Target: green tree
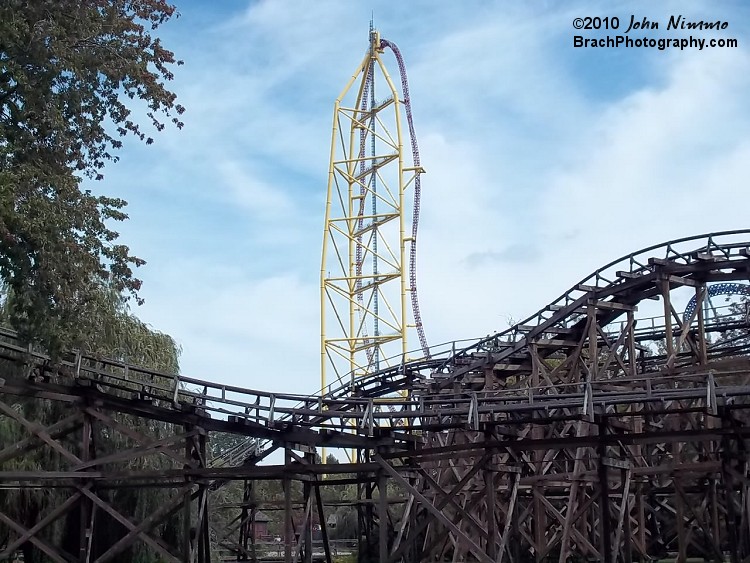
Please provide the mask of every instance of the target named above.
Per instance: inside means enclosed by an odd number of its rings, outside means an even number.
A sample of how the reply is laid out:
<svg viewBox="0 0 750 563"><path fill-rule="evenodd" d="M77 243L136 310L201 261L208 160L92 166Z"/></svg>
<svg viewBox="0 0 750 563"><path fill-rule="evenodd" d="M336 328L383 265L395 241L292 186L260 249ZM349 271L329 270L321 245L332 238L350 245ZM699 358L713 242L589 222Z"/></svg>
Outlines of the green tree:
<svg viewBox="0 0 750 563"><path fill-rule="evenodd" d="M37 341L53 354L68 346L79 346L90 335L90 327L80 323L95 313L103 286L138 300L139 282L132 269L145 263L118 241L118 234L108 224L126 219L123 199L95 195L83 186L84 178L101 179L106 162L117 160L116 152L122 145L122 137L132 136L151 144L145 128L162 130L168 122L181 128L180 114L184 111L164 84L173 78L171 67L180 63L152 32L175 15L175 8L163 0L0 0L0 277L12 290L13 298L7 302L10 320L26 339ZM143 115L134 116L129 105L143 108Z"/></svg>
<svg viewBox="0 0 750 563"><path fill-rule="evenodd" d="M97 321L100 329L90 333L89 349L95 354L125 361L166 373L178 373L179 348L171 337L154 330L134 316L117 292L102 290L97 297ZM67 493L57 489L10 489L0 495L0 511L28 528L63 501ZM123 488L113 491L104 491L100 493L122 514L140 521L159 507L169 492L162 490L142 490ZM34 398L3 396L3 400L27 419L45 426L66 418L73 412L67 403ZM0 464L0 471L46 471L66 468L65 463L58 454L42 444L36 448ZM51 545L61 545L69 552L77 552L79 513L75 510L44 532ZM171 424L115 413L112 418L143 435L159 438L175 433ZM98 426L94 438L96 452L100 457L136 446L129 437ZM95 552L101 553L127 532L102 512L97 517ZM27 438L29 433L8 417L0 416L0 444L7 446ZM150 456L131 460L129 469L164 469L173 467L173 461L165 456ZM139 545L115 558L116 563L138 560L149 561L149 555L144 546ZM26 563L40 561L41 553L28 541L22 548ZM159 532L164 538L181 533L176 521L161 527ZM60 438L74 451L78 447L76 433ZM2 373L6 374L20 367L9 362L2 362ZM8 310L0 307L0 324L7 319ZM0 546L7 540L0 525Z"/></svg>
<svg viewBox="0 0 750 563"><path fill-rule="evenodd" d="M111 223L125 220L125 200L93 194L84 183L102 179L105 164L115 160L126 136L151 144L150 130L160 131L167 125L182 126L179 116L184 111L165 84L173 78L171 68L179 63L153 33L177 13L165 0L0 0L0 280L3 284L2 320L17 328L25 340L37 343L54 356L71 347L176 374L179 350L171 338L152 329L133 316L126 301L137 297L141 284L133 270L143 264L119 239ZM29 527L60 500L57 490L25 490L0 494L0 509ZM64 404L34 399L3 397L26 418L45 426L70 414ZM139 517L152 511L163 500L159 493L142 494L130 489L108 499L124 514ZM61 466L61 459L44 447L4 463L3 469L48 470ZM159 437L174 432L170 425L116 414L118 421L142 433ZM97 451L104 454L129 447L128 438L100 429L96 441ZM0 417L0 444L14 443L24 435L23 429L6 417ZM75 517L44 531L55 545L72 541L65 527L76 527ZM105 546L123 531L105 523L96 536ZM28 544L24 546L26 562L33 563L40 554ZM142 462L164 467L165 461L154 456ZM121 561L139 560L141 553L122 554ZM180 532L161 529L163 536ZM2 366L7 374L14 366Z"/></svg>

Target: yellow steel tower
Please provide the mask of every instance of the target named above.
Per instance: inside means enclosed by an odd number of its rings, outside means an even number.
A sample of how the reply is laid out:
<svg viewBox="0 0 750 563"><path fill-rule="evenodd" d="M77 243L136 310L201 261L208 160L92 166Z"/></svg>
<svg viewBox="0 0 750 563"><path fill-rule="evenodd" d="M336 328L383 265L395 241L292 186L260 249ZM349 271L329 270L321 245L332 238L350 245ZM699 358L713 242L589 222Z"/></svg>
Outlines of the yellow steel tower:
<svg viewBox="0 0 750 563"><path fill-rule="evenodd" d="M407 234L406 193L419 183L420 168L415 140L412 133L413 163L406 164L403 152L402 124L404 108L409 112L407 116L412 134L405 71L397 47L381 38L376 30L371 29L369 50L335 103L325 219L321 272L321 381L323 389L332 382L356 378L404 360L407 352L407 328L415 326L421 331L416 295L412 295L415 323L408 325L407 296L410 291L416 292L414 266L418 201L412 213L413 229ZM401 98L381 58L384 46L390 47L398 57L406 101ZM406 265L407 253L412 257L412 267L408 277ZM427 355L423 333L419 334Z"/></svg>

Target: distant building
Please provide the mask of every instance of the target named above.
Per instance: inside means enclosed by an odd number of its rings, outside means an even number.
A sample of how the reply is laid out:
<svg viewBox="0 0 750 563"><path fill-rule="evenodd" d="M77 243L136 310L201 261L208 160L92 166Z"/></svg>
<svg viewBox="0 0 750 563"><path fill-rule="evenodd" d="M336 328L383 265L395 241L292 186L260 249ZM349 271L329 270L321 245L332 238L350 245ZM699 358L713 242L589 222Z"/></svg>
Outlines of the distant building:
<svg viewBox="0 0 750 563"><path fill-rule="evenodd" d="M270 535L269 530L269 523L271 520L266 514L261 511L256 511L254 521L254 533L256 541L267 539Z"/></svg>

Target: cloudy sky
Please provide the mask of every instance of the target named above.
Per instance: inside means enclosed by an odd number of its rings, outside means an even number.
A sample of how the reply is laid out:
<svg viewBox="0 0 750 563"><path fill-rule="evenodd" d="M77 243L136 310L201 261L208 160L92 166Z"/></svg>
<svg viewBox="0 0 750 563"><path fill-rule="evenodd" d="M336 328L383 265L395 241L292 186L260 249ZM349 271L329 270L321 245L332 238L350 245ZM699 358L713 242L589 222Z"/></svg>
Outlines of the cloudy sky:
<svg viewBox="0 0 750 563"><path fill-rule="evenodd" d="M187 109L183 131L165 131L148 147L130 143L96 188L128 199L130 219L121 229L124 242L149 263L140 270L146 304L135 311L144 321L173 336L183 348L182 372L194 377L273 391L312 392L319 387L319 269L333 102L366 52L371 13L382 36L398 44L407 62L414 115L424 168L418 273L423 319L430 344L486 335L536 311L599 266L636 249L680 236L749 226L746 181L750 172L750 8L743 2L523 2L472 0L457 2L174 0L182 16L161 31L165 44L185 61L172 86ZM644 48L574 49L573 36L602 37L572 27L577 16L619 17L621 36L632 14L661 24L649 37L737 38L739 48L664 50ZM665 31L670 16L682 14L688 20L728 21L724 31Z"/></svg>

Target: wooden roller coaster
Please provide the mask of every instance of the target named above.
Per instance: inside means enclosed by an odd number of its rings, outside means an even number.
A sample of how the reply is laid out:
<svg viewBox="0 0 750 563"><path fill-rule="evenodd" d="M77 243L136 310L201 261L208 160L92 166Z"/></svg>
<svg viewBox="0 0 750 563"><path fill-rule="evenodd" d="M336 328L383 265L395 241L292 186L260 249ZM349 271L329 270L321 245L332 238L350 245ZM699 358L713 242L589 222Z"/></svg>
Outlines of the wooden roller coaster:
<svg viewBox="0 0 750 563"><path fill-rule="evenodd" d="M666 558L741 562L750 557L750 484L747 447L750 436L750 323L740 301L723 311L706 308L708 289L715 282L744 281L750 276L750 229L690 237L641 250L605 266L534 315L507 330L460 347L453 343L431 348L427 359L401 363L356 379L343 378L315 396L270 393L233 387L74 353L54 364L4 331L1 338L0 413L24 435L15 442L0 444L0 491L57 488L68 492L36 522L21 522L0 512L0 561L10 559L21 545L31 542L46 561L105 563L140 542L164 561L205 563L216 560L271 560L248 530L261 506L252 497L253 487L262 480L282 480L284 493L274 507L283 510L285 533L277 561L335 560L325 526L313 537L312 522L326 522L328 506L320 490L357 484L358 537L356 550L360 561L642 561ZM169 502L141 518L118 512L108 500L112 490L129 488L170 490ZM17 401L47 401L63 405L66 415L47 427L23 416ZM177 431L157 439L119 422L120 415L172 424ZM80 537L55 546L48 531L54 522L76 514ZM206 446L216 432L247 436L237 447L211 460ZM354 450L356 462L331 465L318 464L316 449L325 447ZM223 487L237 480L246 488L245 501L219 507L213 500ZM22 457L44 449L57 464L54 470L24 469ZM127 436L130 448L102 453L95 438L103 432ZM114 545L97 545L96 529L113 521L127 530ZM169 539L158 532L162 523L178 517L183 532ZM218 510L237 512L231 526L214 529L211 524ZM147 469L137 461L151 456L166 460L160 470ZM283 450L285 464L268 464L268 455ZM677 312L693 296L695 305L686 317Z"/></svg>

